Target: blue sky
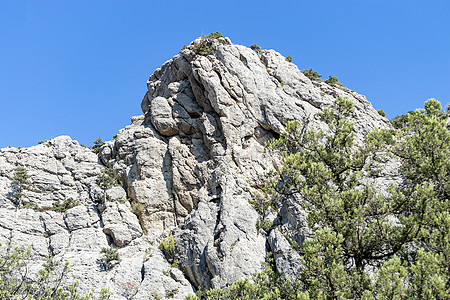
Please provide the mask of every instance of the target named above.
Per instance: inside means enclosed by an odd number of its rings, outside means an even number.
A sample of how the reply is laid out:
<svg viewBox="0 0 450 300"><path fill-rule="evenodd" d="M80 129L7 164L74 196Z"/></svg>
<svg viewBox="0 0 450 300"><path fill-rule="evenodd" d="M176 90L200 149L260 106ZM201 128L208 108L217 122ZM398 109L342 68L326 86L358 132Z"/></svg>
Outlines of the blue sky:
<svg viewBox="0 0 450 300"><path fill-rule="evenodd" d="M379 0L239 1L184 1L22 0L0 0L0 148L10 145L28 147L51 137L65 134L89 146L98 137L108 141L120 129L129 124L131 116L141 114L140 103L146 91L146 81L156 68L176 54L182 47L203 33L218 31L231 38L233 43L249 46L256 43L264 49L274 49L286 56L290 55L300 69L313 68L323 74L325 80L330 75L337 76L344 85L366 96L376 109L383 108L389 118L423 106L427 98L435 98L445 105L450 102L450 1Z"/></svg>

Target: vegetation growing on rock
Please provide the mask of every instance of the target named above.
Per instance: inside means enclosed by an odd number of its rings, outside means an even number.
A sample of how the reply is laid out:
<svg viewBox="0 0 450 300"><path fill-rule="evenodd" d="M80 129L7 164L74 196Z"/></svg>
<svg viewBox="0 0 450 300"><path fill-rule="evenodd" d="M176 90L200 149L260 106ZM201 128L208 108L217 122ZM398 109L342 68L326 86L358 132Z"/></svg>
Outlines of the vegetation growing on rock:
<svg viewBox="0 0 450 300"><path fill-rule="evenodd" d="M119 184L118 180L118 176L116 170L111 168L104 168L98 176L96 182L100 188L104 191L103 198L103 203L106 201L107 197L106 191L110 188L114 186Z"/></svg>
<svg viewBox="0 0 450 300"><path fill-rule="evenodd" d="M68 199L61 203L60 202L59 200L53 203L52 208L53 211L61 212L63 213L72 208L78 205L79 205L79 201L77 201L72 198L68 198Z"/></svg>
<svg viewBox="0 0 450 300"><path fill-rule="evenodd" d="M104 143L101 138L100 136L99 138L95 140L92 147L90 148L92 149L94 153L98 154L100 150L100 149L104 144Z"/></svg>
<svg viewBox="0 0 450 300"><path fill-rule="evenodd" d="M339 81L337 77L333 76L330 75L328 79L324 81L326 82L324 83L326 83L332 86L342 86L342 85Z"/></svg>
<svg viewBox="0 0 450 300"><path fill-rule="evenodd" d="M121 261L120 256L116 248L110 247L108 248L104 247L103 249L102 247L101 253L103 254L103 258L104 262L108 263L112 261Z"/></svg>
<svg viewBox="0 0 450 300"><path fill-rule="evenodd" d="M439 102L433 99L427 101L424 108L403 116L401 130L375 130L367 134L362 144L356 144L353 124L346 119L353 113L353 104L345 98L337 98L334 108L326 108L317 116L328 125L329 132L315 129L307 130L297 121L287 122L286 129L279 138L269 143L269 148L279 150L283 156L284 166L266 186L267 202L256 201L260 213L271 207L279 209L288 198L295 196L301 206L308 211L308 224L314 235L298 249L302 256L302 265L296 283L283 279L273 269L254 275L252 284L248 279L238 281L228 288L211 290L188 299L228 299L448 299L450 294L450 131L447 122L449 114L443 111ZM401 160L400 172L405 181L391 186L385 191L379 191L374 183L385 163L392 158Z"/></svg>
<svg viewBox="0 0 450 300"><path fill-rule="evenodd" d="M178 262L175 258L175 252L177 245L177 244L172 233L167 237L162 239L159 248L164 254L167 260L171 265L175 266L179 263Z"/></svg>
<svg viewBox="0 0 450 300"><path fill-rule="evenodd" d="M67 275L70 271L67 263L59 268L59 264L50 258L43 265L37 274L33 276L30 273L30 263L31 259L29 250L19 247L13 248L8 243L7 247L0 246L0 299L7 299L51 300L106 300L110 298L111 294L107 289L103 289L96 295L92 292L85 295L80 295L78 291L78 282L67 284L65 282Z"/></svg>
<svg viewBox="0 0 450 300"><path fill-rule="evenodd" d="M256 44L252 44L250 47L251 50L252 48L252 50L257 52L261 51L261 47L260 46Z"/></svg>
<svg viewBox="0 0 450 300"><path fill-rule="evenodd" d="M14 177L12 181L12 183L14 186L15 190L13 194L13 196L16 200L15 204L19 208L21 208L23 199L26 195L25 196L25 192L28 188L30 183L26 168L24 167L16 167L14 170Z"/></svg>
<svg viewBox="0 0 450 300"><path fill-rule="evenodd" d="M314 68L312 68L308 69L302 70L302 73L307 77L312 80L316 80L320 81L320 79L323 76L316 71L312 69Z"/></svg>
<svg viewBox="0 0 450 300"><path fill-rule="evenodd" d="M383 109L380 109L376 111L381 115L381 116L386 117L386 115Z"/></svg>
<svg viewBox="0 0 450 300"><path fill-rule="evenodd" d="M223 44L226 44L226 42L223 38L223 35L219 32L212 32L214 33L210 33L207 35L203 35L200 39L200 40L195 43L192 49L196 54L206 56L214 53L214 50L212 46L214 41L216 40Z"/></svg>

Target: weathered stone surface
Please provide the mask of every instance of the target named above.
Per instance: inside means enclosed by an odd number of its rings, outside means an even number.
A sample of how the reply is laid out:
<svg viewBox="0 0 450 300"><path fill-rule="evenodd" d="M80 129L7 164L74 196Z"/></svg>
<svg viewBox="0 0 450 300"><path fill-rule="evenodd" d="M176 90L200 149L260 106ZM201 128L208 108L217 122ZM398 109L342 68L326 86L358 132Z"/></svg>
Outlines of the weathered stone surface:
<svg viewBox="0 0 450 300"><path fill-rule="evenodd" d="M15 207L12 205L13 197L13 186L11 182L14 176L14 169L17 167L25 167L30 178L31 183L27 192L24 200L35 202L40 208L51 207L55 201L63 202L70 198L79 201L83 204L89 202L91 198L91 194L97 189L101 191L95 183L96 177L100 172L101 167L98 163L98 159L95 153L73 141L67 136L62 136L48 140L44 143L28 148L16 149L18 148L5 148L0 150L0 186L4 186L0 191L0 203L4 203L3 207Z"/></svg>
<svg viewBox="0 0 450 300"><path fill-rule="evenodd" d="M284 277L294 283L297 277L299 268L301 267L301 263L300 256L297 251L292 248L289 242L285 236L281 233L279 228L274 228L270 233L268 237L268 242L272 251L274 257L274 261L277 268L277 271L281 273Z"/></svg>
<svg viewBox="0 0 450 300"><path fill-rule="evenodd" d="M293 64L273 50L254 51L226 40L227 44L213 43L214 55L202 56L196 54L188 47L158 68L147 82L148 90L140 104L144 115L132 117L132 124L121 130L113 140L105 143L98 156L67 137L59 137L27 149L6 148L0 150L0 240L32 246L32 254L39 261L50 255L69 262L74 275L80 278L82 290L105 287L114 292L113 299L148 299L160 297L164 299L182 299L197 286L224 286L260 270L268 251L273 251L277 269L289 278L295 278L299 257L288 241L296 241L300 246L309 235L304 212L294 199L287 201L278 215L269 217L278 224L266 235L256 229L258 214L250 203L269 171L280 167L279 158L263 150L265 143L282 132L287 121L297 119L308 127L326 128L314 115L330 105L338 95L354 101L355 111L353 118L358 139L373 128L389 128L389 122L375 111L365 97L349 90L310 80ZM72 198L81 204L63 213L15 208L12 181L16 166L24 166L30 176L31 185L25 196L46 211L56 202ZM116 169L122 184L107 191L108 198L114 200L98 207L96 200L103 197L103 192L96 183L96 178L104 166ZM159 242L171 230L177 242L175 254L180 270L170 266L158 248ZM122 260L106 271L100 250L111 245L117 247ZM383 189L396 175L395 163L377 183ZM138 216L132 213L127 198L131 200Z"/></svg>
<svg viewBox="0 0 450 300"><path fill-rule="evenodd" d="M120 247L129 244L133 240L141 236L142 236L143 232L141 228L138 220L136 216L131 211L129 202L122 203L116 202L108 202L106 205L106 209L102 213L102 218L104 226L103 229L104 233L112 237L116 245Z"/></svg>
<svg viewBox="0 0 450 300"><path fill-rule="evenodd" d="M64 136L52 139L37 146L25 149L6 148L0 150L0 242L5 246L9 241L12 247L29 247L31 252L30 274L36 273L48 257L53 256L57 260L69 262L69 266L72 271L70 275L78 278L82 294L93 289L98 291L104 287L113 292L113 299L128 299L130 292L136 292L140 289L143 279L144 258L151 243L146 239L140 238L143 232L137 216L131 212L126 192L120 185L107 190L108 199L118 200L102 205L101 213L95 201L99 198L103 198L103 192L96 184L97 175L103 167L93 152ZM36 202L38 211L16 207L13 195L13 186L14 169L18 166L24 166L30 178L30 190L24 190L24 200ZM120 263L113 263L114 267L106 271L100 250L111 245L117 246L122 259ZM70 197L81 204L61 213L50 210L54 202L62 203ZM177 284L185 289L184 295L193 290L184 278L184 283L173 283L171 288L176 289ZM164 293L164 281L153 278L157 290ZM137 132L135 137L142 137L149 133L144 130L141 136ZM160 263L166 263L160 254ZM69 277L68 282L74 280Z"/></svg>
<svg viewBox="0 0 450 300"><path fill-rule="evenodd" d="M339 96L348 98L355 103L355 113L352 117L359 137L376 127L389 127L389 122L375 111L365 97L349 90L330 86L323 82L310 81L297 67L273 50L255 52L243 46L214 43L215 55L203 56L196 55L189 49L184 50L155 71L147 83L148 90L141 105L145 116L119 133L115 142L110 142L103 148L101 156L105 164L120 168L129 185L129 194L134 201L147 204L147 209L142 219L147 231L152 232L178 225L174 231L178 243L177 254L184 272L195 285L214 286L226 286L238 278L260 270L260 264L266 257L265 237L258 233L255 227L257 215L249 203L256 188L263 182L268 171L279 166L278 160L264 151L264 143L282 132L287 121L296 119L311 127L325 127L314 115L332 104L335 98ZM278 226L301 245L308 234L304 212L293 202L282 209ZM272 234L270 244L278 254L279 270L293 270L286 257L289 245L282 241L283 236ZM146 145L155 144L159 146L145 149L140 139L134 142L129 136L144 130L152 132ZM139 156L152 157L152 163L139 161ZM132 176L130 170L139 170L139 176ZM173 122L177 123L178 132L172 130ZM126 148L130 156L120 156ZM159 212L153 211L148 207L158 208ZM153 155L155 149L159 149L159 154ZM156 184L155 178L163 179ZM136 179L140 184L136 189ZM164 136L171 136L168 140Z"/></svg>

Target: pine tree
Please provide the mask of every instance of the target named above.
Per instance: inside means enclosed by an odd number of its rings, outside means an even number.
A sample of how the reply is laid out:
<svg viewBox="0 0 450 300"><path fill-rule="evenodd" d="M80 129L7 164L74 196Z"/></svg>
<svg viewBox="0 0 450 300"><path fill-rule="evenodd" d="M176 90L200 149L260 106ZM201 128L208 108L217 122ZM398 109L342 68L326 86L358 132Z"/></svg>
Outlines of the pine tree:
<svg viewBox="0 0 450 300"><path fill-rule="evenodd" d="M277 149L282 153L284 165L265 187L266 197L259 198L252 203L262 215L270 207L278 210L287 198L294 196L308 213L308 224L314 235L299 248L302 259L298 282L294 283L285 280L273 270L255 274L252 284L247 280L240 280L228 288L211 290L189 298L226 299L363 299L450 299L450 142L449 113L442 110L439 102L431 99L425 103L425 108L403 115L399 130L375 130L367 134L362 142L356 143L353 124L347 120L353 114L353 104L346 99L338 98L333 108L325 109L317 116L328 125L328 131L308 130L297 121L288 122L281 136L267 145L271 149ZM369 183L388 162L391 157L402 162L399 171L404 179L403 183L392 185L385 191L379 191Z"/></svg>
<svg viewBox="0 0 450 300"><path fill-rule="evenodd" d="M100 150L100 149L104 144L104 143L101 138L100 136L99 138L95 140L92 147L90 148L92 149L94 153L98 154Z"/></svg>

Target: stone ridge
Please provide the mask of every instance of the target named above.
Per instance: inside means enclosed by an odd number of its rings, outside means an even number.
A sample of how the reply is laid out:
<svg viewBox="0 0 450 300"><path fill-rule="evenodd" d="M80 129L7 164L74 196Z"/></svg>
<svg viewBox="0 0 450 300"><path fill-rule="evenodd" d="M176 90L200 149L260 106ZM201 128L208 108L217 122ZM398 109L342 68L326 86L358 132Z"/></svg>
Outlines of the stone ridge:
<svg viewBox="0 0 450 300"><path fill-rule="evenodd" d="M293 64L273 50L254 51L225 39L212 41L213 55L202 56L195 53L195 41L156 70L147 82L148 91L140 104L144 115L132 118L132 124L120 130L115 138L101 147L99 156L64 135L28 149L5 148L0 150L0 241L10 241L18 245L31 245L37 262L50 255L69 262L75 276L81 278L81 288L86 291L91 288L108 287L114 294L112 299L144 299L160 297L164 299L182 299L198 287L225 286L244 276L248 276L260 270L268 251L274 253L276 266L286 277L295 276L299 256L291 249L287 237L301 244L308 234L305 214L293 200L283 208L278 218L279 225L266 235L255 227L258 215L249 202L254 197L269 171L279 167L279 159L265 152L264 143L281 133L287 121L297 119L311 127L325 128L313 115L331 105L336 97L347 97L355 103L355 113L352 118L359 137L374 128L389 128L389 121L378 114L364 96L321 82L310 80ZM50 208L55 202L73 198L81 204L63 213L16 208L12 202L14 169L18 166L26 167L32 184L26 196L41 208ZM96 183L96 177L105 166L117 169L122 186L108 190L109 197L119 200L98 206L94 201L104 193ZM162 238L166 237L173 232L176 241L175 258L178 267L169 264L158 246ZM117 247L123 261L107 270L101 260L100 249L109 245ZM130 212L132 205L136 215Z"/></svg>

